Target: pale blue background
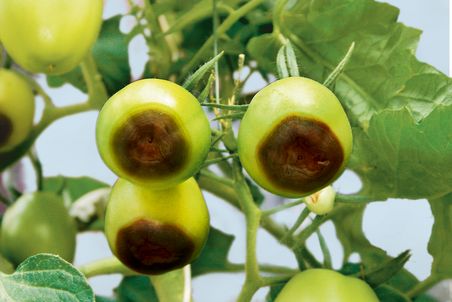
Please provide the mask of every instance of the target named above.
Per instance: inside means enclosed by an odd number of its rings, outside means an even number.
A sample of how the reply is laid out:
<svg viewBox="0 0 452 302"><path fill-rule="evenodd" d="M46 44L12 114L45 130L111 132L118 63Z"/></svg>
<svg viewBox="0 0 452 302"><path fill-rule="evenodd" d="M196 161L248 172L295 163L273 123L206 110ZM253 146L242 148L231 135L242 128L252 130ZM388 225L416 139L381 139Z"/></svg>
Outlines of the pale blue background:
<svg viewBox="0 0 452 302"><path fill-rule="evenodd" d="M407 266L418 278L424 278L429 275L431 258L426 249L433 220L428 205L425 201L391 201L384 203L376 203L369 206L365 215L365 230L371 242L383 248L393 257L405 249L410 249L413 255ZM37 142L37 149L43 164L45 176L60 175L76 176L87 175L112 183L116 177L105 167L96 150L94 134L96 115L95 111L70 117L57 122L47 129ZM448 14L448 0L390 0L389 2L401 8L400 20L407 25L422 29L424 33L420 42L417 55L421 61L428 62L444 72L448 72L449 53ZM207 194L207 198L213 225L237 236L229 256L231 261L244 263L244 233L245 227L243 218L231 207ZM201 302L206 301L233 301L243 281L243 274L213 274L193 280L195 301ZM92 234L79 235L76 264L80 264L111 255L102 234ZM260 262L289 265L295 268L295 260L288 250L282 248L267 234L260 232L258 244L258 254ZM67 86L61 89L50 91L58 105L65 105L83 100L84 96L71 87ZM333 263L337 269L342 255L342 250L334 235L334 228L328 222L322 229L334 256ZM91 281L97 293L108 295L120 279L119 276L95 277ZM131 63L136 76L142 71L137 68L145 58L145 51L139 38L129 48L134 59ZM351 173L346 173L334 186L342 191L347 192L355 190L359 185L357 178ZM106 4L105 17L109 16L125 10L125 1L109 0ZM274 216L279 220L290 222L297 217L297 210L291 210ZM319 256L320 252L315 236L307 242ZM264 301L265 291L261 289L253 301ZM256 78L253 85L258 86L263 84ZM126 20L124 27L130 26Z"/></svg>

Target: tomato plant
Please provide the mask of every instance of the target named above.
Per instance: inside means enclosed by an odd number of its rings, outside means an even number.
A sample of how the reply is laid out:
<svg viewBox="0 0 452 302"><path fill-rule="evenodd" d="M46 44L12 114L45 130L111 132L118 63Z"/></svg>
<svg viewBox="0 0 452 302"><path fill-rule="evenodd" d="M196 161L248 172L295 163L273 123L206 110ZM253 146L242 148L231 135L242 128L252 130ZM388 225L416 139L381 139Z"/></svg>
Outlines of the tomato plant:
<svg viewBox="0 0 452 302"><path fill-rule="evenodd" d="M295 302L320 301L343 302L349 301L364 302L375 302L379 301L377 297L370 286L363 281L353 277L344 276L332 270L320 269L310 269L295 275L283 288L274 302Z"/></svg>
<svg viewBox="0 0 452 302"><path fill-rule="evenodd" d="M31 72L41 72L51 74L59 74L67 72L76 67L86 55L94 42L100 29L103 5L101 0L92 1L88 0L79 1L75 3L67 0L61 1L48 0L39 2L26 0L17 1L3 0L0 3L0 38L4 46L17 63Z"/></svg>
<svg viewBox="0 0 452 302"><path fill-rule="evenodd" d="M40 253L49 253L56 254L68 261L72 262L75 252L75 240L76 230L74 222L68 213L61 198L55 194L39 192L36 193L24 195L15 202L14 205L8 208L3 217L0 238L2 254L6 256L11 262L17 265L30 256Z"/></svg>
<svg viewBox="0 0 452 302"><path fill-rule="evenodd" d="M428 291L443 280L452 278L451 244L452 148L450 141L452 130L451 79L414 56L420 32L397 22L398 9L376 0L278 1L250 0L124 1L124 12L112 15L108 1L0 0L0 215L2 222L0 245L0 296L16 301L241 301L439 301ZM404 223L424 224L408 211L394 214L390 203L382 202L396 197L409 209L427 201L432 211L421 216L434 218L428 245L422 248L431 254L432 265L420 262L412 239L424 236ZM385 210L384 219L397 219L401 224L383 236L384 227L367 232L376 207ZM86 261L81 252L72 266L76 235L83 241L89 231L101 234L89 247L93 261ZM120 279L108 297L98 296L99 289L89 278L115 273ZM235 284L208 277L214 273L241 275L241 284L232 289ZM98 260L94 254L101 239L108 241L110 256ZM374 239L375 233L398 243L388 253ZM74 102L70 90L77 89L84 101ZM350 182L358 183L354 191L348 188ZM418 274L420 266L431 273ZM61 119L75 127L75 133Z"/></svg>
<svg viewBox="0 0 452 302"><path fill-rule="evenodd" d="M5 150L10 149L23 141L29 133L32 127L35 108L33 92L26 80L16 73L5 69L0 69L0 150Z"/></svg>

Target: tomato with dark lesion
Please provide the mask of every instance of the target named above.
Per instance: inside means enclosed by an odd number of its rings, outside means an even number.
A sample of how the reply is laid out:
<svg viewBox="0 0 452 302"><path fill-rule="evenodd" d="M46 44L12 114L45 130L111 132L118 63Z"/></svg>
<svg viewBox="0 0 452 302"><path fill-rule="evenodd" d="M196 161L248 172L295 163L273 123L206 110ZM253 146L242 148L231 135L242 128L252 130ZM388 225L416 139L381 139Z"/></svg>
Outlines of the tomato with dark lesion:
<svg viewBox="0 0 452 302"><path fill-rule="evenodd" d="M346 115L339 101L329 89L319 83L309 79L300 77L291 77L276 81L258 92L252 100L241 122L238 135L238 150L241 162L248 173L260 186L273 193L287 197L302 197L318 191L329 184L337 178L345 168L351 151L352 143L352 134L350 125Z"/></svg>
<svg viewBox="0 0 452 302"><path fill-rule="evenodd" d="M173 187L162 190L154 190L148 187L136 185L120 178L113 186L106 212L105 231L111 250L122 263L134 271L145 274L161 274L184 266L194 260L199 254L207 239L209 228L209 213L200 189L194 179L190 178L186 181Z"/></svg>
<svg viewBox="0 0 452 302"><path fill-rule="evenodd" d="M97 121L96 132L96 139L99 152L106 165L118 176L140 185L150 186L155 189L165 189L176 185L193 176L200 168L210 148L211 131L209 121L198 101L193 95L182 87L169 81L157 79L144 79L130 84L111 97L102 108Z"/></svg>

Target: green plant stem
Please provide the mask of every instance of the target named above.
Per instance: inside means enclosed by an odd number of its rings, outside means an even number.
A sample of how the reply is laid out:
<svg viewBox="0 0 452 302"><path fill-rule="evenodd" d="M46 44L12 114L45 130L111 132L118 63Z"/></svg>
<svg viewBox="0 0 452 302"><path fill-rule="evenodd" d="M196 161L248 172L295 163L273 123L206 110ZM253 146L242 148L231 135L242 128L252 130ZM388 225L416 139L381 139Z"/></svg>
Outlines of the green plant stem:
<svg viewBox="0 0 452 302"><path fill-rule="evenodd" d="M203 163L202 167L206 167L210 165L222 162L229 159L238 157L238 154L233 154L226 156L212 159L208 160L207 160Z"/></svg>
<svg viewBox="0 0 452 302"><path fill-rule="evenodd" d="M84 60L81 64L81 68L83 76L87 86L89 97L89 102L93 109L101 109L104 104L108 98L108 94L105 86L103 82L102 77L97 68L96 63L92 54L89 54Z"/></svg>
<svg viewBox="0 0 452 302"><path fill-rule="evenodd" d="M304 199L300 199L293 202L287 203L273 208L263 211L262 210L262 215L265 216L271 215L284 210L294 207L303 203L304 203ZM308 213L309 215L309 212Z"/></svg>
<svg viewBox="0 0 452 302"><path fill-rule="evenodd" d="M256 249L257 233L260 223L261 212L255 203L242 171L241 165L239 159L234 159L232 167L233 171L234 186L237 193L240 206L245 215L247 231L246 232L246 253L245 276L245 281L237 301L242 302L248 302L260 286L259 284L261 279L259 272L259 267L256 254Z"/></svg>
<svg viewBox="0 0 452 302"><path fill-rule="evenodd" d="M278 35L281 33L281 24L282 14L285 6L288 0L280 0L276 1L273 11L273 32Z"/></svg>
<svg viewBox="0 0 452 302"><path fill-rule="evenodd" d="M37 191L41 191L43 187L43 172L42 165L37 155L35 148L31 147L28 153L28 154L36 175L36 179Z"/></svg>
<svg viewBox="0 0 452 302"><path fill-rule="evenodd" d="M261 283L261 287L274 285L279 283L283 283L286 282L295 275L295 274L299 272L297 271L293 273L280 276L276 276L266 277L262 278Z"/></svg>
<svg viewBox="0 0 452 302"><path fill-rule="evenodd" d="M326 216L316 216L310 225L309 225L298 234L299 235L295 237L295 243L293 247L294 250L302 246L304 246L305 242L320 226L326 220Z"/></svg>
<svg viewBox="0 0 452 302"><path fill-rule="evenodd" d="M26 154L40 134L51 124L58 119L68 115L79 113L86 111L92 110L90 103L87 102L63 107L59 107L47 106L44 110L43 116L38 124L34 127L29 135L26 140L13 149L6 152L0 153L0 171L2 171L7 167L13 163Z"/></svg>
<svg viewBox="0 0 452 302"><path fill-rule="evenodd" d="M144 9L146 19L150 27L152 43L147 39L149 51L157 56L151 61L159 65L158 70L150 70L151 74L158 74L159 77L166 78L168 77L172 62L172 52L170 47L166 38L163 34L158 17L154 10L153 6L150 1L144 1L145 8ZM152 66L150 63L150 69Z"/></svg>
<svg viewBox="0 0 452 302"><path fill-rule="evenodd" d="M216 34L219 36L221 36L227 32L240 18L244 16L251 11L257 6L261 4L265 0L251 0L228 16L223 22L217 29ZM184 78L189 74L200 61L206 53L212 46L214 42L214 36L211 36L201 47L194 56L185 66L182 71L181 77Z"/></svg>
<svg viewBox="0 0 452 302"><path fill-rule="evenodd" d="M297 272L298 272L298 270L282 266L273 265L269 264L260 264L259 267L260 271L267 273L278 274L293 274ZM245 264L237 264L231 263L226 266L226 272L241 272L245 270Z"/></svg>
<svg viewBox="0 0 452 302"><path fill-rule="evenodd" d="M432 287L436 284L444 279L446 279L441 276L436 274L433 274L421 282L419 283L407 292L406 294L409 298L413 298L422 293L426 291Z"/></svg>
<svg viewBox="0 0 452 302"><path fill-rule="evenodd" d="M139 274L131 270L126 267L115 257L110 257L112 258L107 258L95 261L78 267L79 271L83 273L87 279L89 278L100 275L115 274L119 273L125 275L139 275Z"/></svg>
<svg viewBox="0 0 452 302"><path fill-rule="evenodd" d="M201 103L201 106L211 107L223 109L233 110L242 111L246 111L249 106L248 104L242 105L228 105L224 104L208 103Z"/></svg>
<svg viewBox="0 0 452 302"><path fill-rule="evenodd" d="M286 242L287 242L288 239L293 239L293 235L302 224L309 215L310 214L310 210L306 207L305 207L295 222L293 226L289 229L281 240L281 241Z"/></svg>

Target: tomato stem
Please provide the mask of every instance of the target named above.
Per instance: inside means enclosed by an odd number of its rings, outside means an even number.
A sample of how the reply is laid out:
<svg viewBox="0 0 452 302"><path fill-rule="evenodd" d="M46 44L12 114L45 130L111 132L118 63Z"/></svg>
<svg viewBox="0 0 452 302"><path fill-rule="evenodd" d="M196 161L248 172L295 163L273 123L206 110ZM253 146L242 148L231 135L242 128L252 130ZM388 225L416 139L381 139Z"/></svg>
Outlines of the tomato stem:
<svg viewBox="0 0 452 302"><path fill-rule="evenodd" d="M261 4L265 0L251 0L228 16L221 24L217 29L217 35L221 36L227 32L240 18L244 16L251 11L257 6ZM205 54L212 46L214 41L214 37L210 36L209 38L201 47L193 57L184 67L182 71L182 78L186 77L186 75L192 71L194 67L198 64Z"/></svg>
<svg viewBox="0 0 452 302"><path fill-rule="evenodd" d="M84 274L86 278L89 278L100 275L115 274L119 273L127 276L134 275L139 275L139 274L129 269L122 264L118 259L114 257L109 258L101 259L78 267L78 270Z"/></svg>
<svg viewBox="0 0 452 302"><path fill-rule="evenodd" d="M94 109L101 109L104 104L108 98L108 94L105 86L103 82L102 77L98 71L95 61L91 53L84 60L81 65L82 72L87 86L89 97L88 101Z"/></svg>
<svg viewBox="0 0 452 302"><path fill-rule="evenodd" d="M300 199L295 201L281 205L268 210L263 211L261 215L266 216L274 214L287 209L294 207L303 203L304 203L304 199Z"/></svg>
<svg viewBox="0 0 452 302"><path fill-rule="evenodd" d="M426 291L432 287L439 282L445 279L440 275L436 274L432 274L427 278L426 279L419 283L406 293L406 295L410 298L416 297L418 295Z"/></svg>

